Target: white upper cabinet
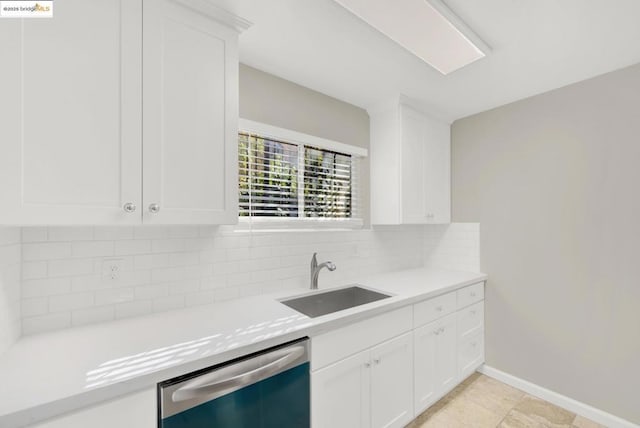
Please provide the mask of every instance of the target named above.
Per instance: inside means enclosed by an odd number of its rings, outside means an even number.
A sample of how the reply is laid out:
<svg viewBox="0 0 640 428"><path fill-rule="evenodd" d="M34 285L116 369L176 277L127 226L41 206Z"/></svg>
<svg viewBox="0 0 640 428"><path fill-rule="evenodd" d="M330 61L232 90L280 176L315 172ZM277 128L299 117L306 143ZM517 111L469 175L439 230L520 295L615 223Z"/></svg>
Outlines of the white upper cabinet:
<svg viewBox="0 0 640 428"><path fill-rule="evenodd" d="M0 44L4 59L0 71L4 92L0 100L0 172L0 224L140 223L140 217L126 213L122 207L127 201L139 206L141 202L141 124L139 118L141 107L141 2L128 0L112 1L67 0L56 4L55 17L50 19L4 19L0 28Z"/></svg>
<svg viewBox="0 0 640 428"><path fill-rule="evenodd" d="M196 11L192 7L200 2L183 2L168 0L144 0L143 69L144 136L143 201L145 223L235 223L237 219L238 201L237 174L238 90L238 36L235 30L217 22L217 13L204 6Z"/></svg>
<svg viewBox="0 0 640 428"><path fill-rule="evenodd" d="M450 124L438 120L418 111L401 101L369 111L371 124L371 219L373 224L411 224L450 223Z"/></svg>
<svg viewBox="0 0 640 428"><path fill-rule="evenodd" d="M0 77L5 84L0 104L0 224L73 224L224 223L235 222L237 217L237 165L235 161L237 140L238 82L237 36L243 22L203 1L153 0L141 0L66 0L57 5L52 19L3 20L0 30L0 44L5 60L0 70Z"/></svg>

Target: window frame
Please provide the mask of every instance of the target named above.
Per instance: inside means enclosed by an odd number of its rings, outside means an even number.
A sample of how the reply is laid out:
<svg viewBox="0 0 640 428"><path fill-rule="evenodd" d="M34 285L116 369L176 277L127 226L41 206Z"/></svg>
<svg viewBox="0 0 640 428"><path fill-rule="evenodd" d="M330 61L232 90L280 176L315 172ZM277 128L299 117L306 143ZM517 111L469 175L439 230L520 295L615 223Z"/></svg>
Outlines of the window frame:
<svg viewBox="0 0 640 428"><path fill-rule="evenodd" d="M358 229L364 226L360 192L361 186L356 184L356 202L359 206L358 217L353 217L341 219L337 218L307 217L266 217L238 216L238 224L235 230L272 230L276 231L283 230L303 230ZM314 136L288 129L240 118L236 139L240 133L245 132L276 140L301 146L309 146L325 150L332 151L352 156L356 164L360 163L360 159L368 156L368 149ZM360 183L361 177L361 171L360 167L354 167L357 176L356 183Z"/></svg>

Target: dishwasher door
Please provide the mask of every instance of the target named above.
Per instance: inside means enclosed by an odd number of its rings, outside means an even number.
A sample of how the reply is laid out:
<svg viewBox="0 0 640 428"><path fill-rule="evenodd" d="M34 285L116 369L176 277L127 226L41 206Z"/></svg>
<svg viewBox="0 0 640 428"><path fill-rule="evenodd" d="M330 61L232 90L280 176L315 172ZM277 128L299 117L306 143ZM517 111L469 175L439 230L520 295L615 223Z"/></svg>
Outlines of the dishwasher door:
<svg viewBox="0 0 640 428"><path fill-rule="evenodd" d="M288 428L304 428L310 426L310 383L308 351L308 339L302 339L224 364L166 381L158 384L159 406L158 428Z"/></svg>

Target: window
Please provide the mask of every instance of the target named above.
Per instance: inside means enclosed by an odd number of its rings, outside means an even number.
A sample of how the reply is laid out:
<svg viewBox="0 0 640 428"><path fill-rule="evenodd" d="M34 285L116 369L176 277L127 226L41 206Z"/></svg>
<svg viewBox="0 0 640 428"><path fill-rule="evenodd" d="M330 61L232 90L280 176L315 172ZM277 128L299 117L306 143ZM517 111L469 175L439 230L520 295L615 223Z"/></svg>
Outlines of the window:
<svg viewBox="0 0 640 428"><path fill-rule="evenodd" d="M358 202L358 160L366 150L290 131L248 121L242 121L239 136L239 215L242 222L314 222L351 222L360 223L360 212Z"/></svg>

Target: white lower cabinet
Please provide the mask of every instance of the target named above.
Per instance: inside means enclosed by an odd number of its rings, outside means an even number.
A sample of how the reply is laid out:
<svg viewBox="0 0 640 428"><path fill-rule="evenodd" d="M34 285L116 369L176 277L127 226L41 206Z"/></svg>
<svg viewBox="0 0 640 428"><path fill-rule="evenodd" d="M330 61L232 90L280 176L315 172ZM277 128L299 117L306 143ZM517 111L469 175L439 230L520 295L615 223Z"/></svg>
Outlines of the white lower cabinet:
<svg viewBox="0 0 640 428"><path fill-rule="evenodd" d="M312 412L312 426L316 428L323 427L339 427L362 428L370 426L370 410L371 406L369 394L370 390L370 364L369 351L364 351L313 373L311 382Z"/></svg>
<svg viewBox="0 0 640 428"><path fill-rule="evenodd" d="M312 373L312 426L316 428L325 427L330 428L383 427L388 428L403 427L413 419L412 393L413 381L413 342L411 333L407 333L335 363Z"/></svg>
<svg viewBox="0 0 640 428"><path fill-rule="evenodd" d="M423 326L415 329L413 333L414 347L414 401L415 417L421 413L441 397L456 386L458 379L457 362L458 358L456 324L456 314L452 314Z"/></svg>
<svg viewBox="0 0 640 428"><path fill-rule="evenodd" d="M157 428L157 409L156 388L151 388L146 390L91 407L61 416L35 425L31 425L30 428L112 428L116 427L123 428Z"/></svg>
<svg viewBox="0 0 640 428"><path fill-rule="evenodd" d="M407 333L375 347L371 351L371 427L403 427L413 419L412 391L413 379L413 339L411 333Z"/></svg>
<svg viewBox="0 0 640 428"><path fill-rule="evenodd" d="M458 359L459 375L461 380L471 375L484 361L484 331L478 331L478 332L459 343Z"/></svg>
<svg viewBox="0 0 640 428"><path fill-rule="evenodd" d="M484 282L479 282L439 296L331 331L312 338L311 410L313 428L338 428L403 427L474 372L484 361Z"/></svg>

